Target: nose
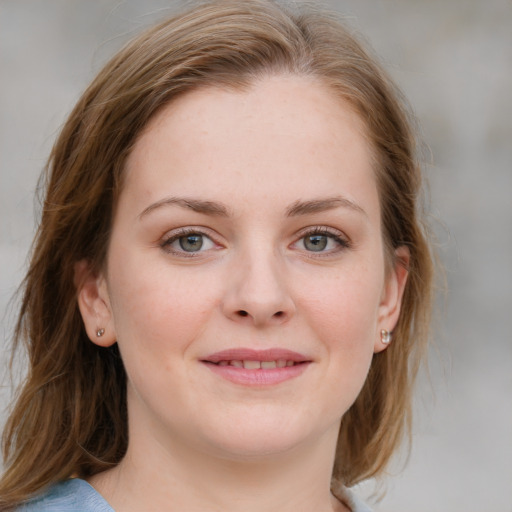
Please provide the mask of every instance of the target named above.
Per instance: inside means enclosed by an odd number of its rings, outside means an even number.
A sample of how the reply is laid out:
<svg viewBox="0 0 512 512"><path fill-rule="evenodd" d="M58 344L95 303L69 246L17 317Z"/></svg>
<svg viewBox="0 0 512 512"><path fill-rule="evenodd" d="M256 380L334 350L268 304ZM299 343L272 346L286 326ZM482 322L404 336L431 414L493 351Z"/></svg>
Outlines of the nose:
<svg viewBox="0 0 512 512"><path fill-rule="evenodd" d="M259 255L240 257L242 261L230 268L230 274L227 280L226 291L222 306L225 316L236 322L251 324L257 327L262 327L282 324L288 321L293 315L295 311L295 305L291 295L283 269L279 264L275 255Z"/></svg>

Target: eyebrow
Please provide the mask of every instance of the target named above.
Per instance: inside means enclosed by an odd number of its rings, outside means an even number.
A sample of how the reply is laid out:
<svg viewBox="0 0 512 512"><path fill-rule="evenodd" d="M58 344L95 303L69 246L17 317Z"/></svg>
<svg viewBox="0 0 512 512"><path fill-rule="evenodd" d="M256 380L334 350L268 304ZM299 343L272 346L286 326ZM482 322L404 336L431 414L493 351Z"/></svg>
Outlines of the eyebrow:
<svg viewBox="0 0 512 512"><path fill-rule="evenodd" d="M286 215L290 217L310 214L322 212L334 209L340 207L350 209L367 217L366 213L362 207L348 199L340 196L328 198L306 201L295 201L286 211Z"/></svg>
<svg viewBox="0 0 512 512"><path fill-rule="evenodd" d="M169 197L158 201L145 208L138 216L139 220L151 212L159 208L166 206L178 206L183 208L192 210L195 212L209 215L226 217L229 215L227 207L221 203L211 201L207 201L190 198Z"/></svg>
<svg viewBox="0 0 512 512"><path fill-rule="evenodd" d="M178 206L182 208L193 210L195 212L213 216L229 217L229 213L228 208L223 204L219 202L202 200L190 198L168 197L160 200L150 205L141 212L138 216L139 220L151 212L159 208L166 206ZM363 208L352 201L340 196L335 197L305 201L299 200L290 205L285 212L287 217L292 217L317 213L326 211L341 207L349 209L367 216Z"/></svg>

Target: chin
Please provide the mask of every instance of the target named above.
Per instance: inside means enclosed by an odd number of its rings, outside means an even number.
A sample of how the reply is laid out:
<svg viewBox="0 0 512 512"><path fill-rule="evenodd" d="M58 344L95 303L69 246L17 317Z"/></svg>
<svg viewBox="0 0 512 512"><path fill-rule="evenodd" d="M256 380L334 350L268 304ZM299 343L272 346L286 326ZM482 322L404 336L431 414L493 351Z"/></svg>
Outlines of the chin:
<svg viewBox="0 0 512 512"><path fill-rule="evenodd" d="M261 439L249 439L241 438L235 443L232 439L228 442L216 445L219 447L217 455L221 458L237 461L255 462L267 460L284 454L291 453L300 445L300 442L293 442L290 438L272 439L267 436L261 436Z"/></svg>
<svg viewBox="0 0 512 512"><path fill-rule="evenodd" d="M284 421L284 418L268 418L264 419L260 418L251 422L233 423L232 427L224 428L215 439L210 438L210 446L215 445L219 455L226 459L254 461L267 459L272 457L294 452L302 447L307 446L310 441L323 434L314 429L304 421L295 423ZM210 437L213 432L209 431Z"/></svg>

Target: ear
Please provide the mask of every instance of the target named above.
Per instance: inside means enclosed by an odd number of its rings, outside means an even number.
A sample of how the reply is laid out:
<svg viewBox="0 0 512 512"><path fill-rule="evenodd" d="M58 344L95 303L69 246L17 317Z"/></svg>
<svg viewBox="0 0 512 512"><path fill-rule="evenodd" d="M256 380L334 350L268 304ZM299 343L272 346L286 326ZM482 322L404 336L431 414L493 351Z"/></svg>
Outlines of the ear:
<svg viewBox="0 0 512 512"><path fill-rule="evenodd" d="M75 264L74 273L74 280L77 291L77 298L78 304L88 337L94 343L105 348L112 345L116 342L116 336L106 280L103 274L99 274L91 270L89 262L82 260Z"/></svg>
<svg viewBox="0 0 512 512"><path fill-rule="evenodd" d="M410 254L409 249L405 246L401 246L395 250L395 256L393 266L389 271L386 280L379 308L379 312L376 337L374 348L375 353L382 351L389 345L382 342L381 335L381 330L392 332L397 324L399 318L404 290L407 281L410 258Z"/></svg>

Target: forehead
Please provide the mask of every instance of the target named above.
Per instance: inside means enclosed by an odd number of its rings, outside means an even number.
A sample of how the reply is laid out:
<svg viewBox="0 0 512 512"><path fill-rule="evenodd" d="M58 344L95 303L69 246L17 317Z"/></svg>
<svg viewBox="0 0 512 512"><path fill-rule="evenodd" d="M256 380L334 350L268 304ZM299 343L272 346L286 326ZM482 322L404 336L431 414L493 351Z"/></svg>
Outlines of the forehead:
<svg viewBox="0 0 512 512"><path fill-rule="evenodd" d="M174 124L180 124L182 128L181 133L187 128L192 128L187 134L197 133L204 137L212 126L228 128L227 124L243 123L244 128L259 131L264 125L268 128L278 127L282 135L295 136L322 139L327 143L341 141L337 137L345 124L349 124L353 134L366 139L366 131L364 123L349 102L318 78L310 76L292 75L263 75L248 85L232 87L203 86L180 95L155 115L139 137L139 141L146 139L163 125L168 125L171 117ZM201 124L203 128L200 133L196 131L197 124Z"/></svg>
<svg viewBox="0 0 512 512"><path fill-rule="evenodd" d="M274 185L284 187L290 200L298 200L304 193L304 184L310 188L312 194L326 195L341 177L345 185L355 190L364 182L374 184L370 150L365 133L364 123L347 102L338 96L327 86L313 78L294 76L270 76L258 80L246 89L238 90L207 87L192 91L174 100L154 117L137 141L127 162L125 186L148 196L161 194L162 180L167 181L169 188L176 187L182 193L195 195L197 189L218 193L222 189L231 198L243 190L245 194L269 191Z"/></svg>

